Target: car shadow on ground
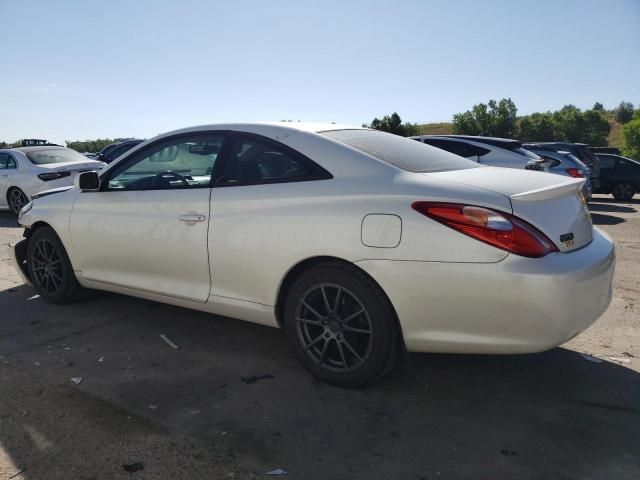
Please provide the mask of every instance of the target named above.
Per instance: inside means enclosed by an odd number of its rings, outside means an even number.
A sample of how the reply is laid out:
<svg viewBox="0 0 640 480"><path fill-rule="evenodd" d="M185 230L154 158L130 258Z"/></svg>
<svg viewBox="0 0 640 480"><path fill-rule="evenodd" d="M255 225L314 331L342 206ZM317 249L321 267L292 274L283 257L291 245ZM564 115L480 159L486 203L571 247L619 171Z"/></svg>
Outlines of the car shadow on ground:
<svg viewBox="0 0 640 480"><path fill-rule="evenodd" d="M386 379L362 390L343 390L315 381L299 366L281 331L248 323L118 295L98 293L77 304L56 307L40 300L29 287L21 286L0 293L0 311L5 312L0 327L3 387L0 391L0 445L17 468L27 468L21 479L75 478L93 468L94 478L119 478L122 463L140 460L145 464L145 478L199 478L202 465L222 465L232 474L239 465L260 476L267 470L283 468L290 478L321 479L410 478L505 478L548 479L599 478L631 479L640 477L640 375L632 369L606 360L596 364L573 351L560 348L542 354L493 356L412 354ZM144 439L155 438L167 431L175 438L192 440L194 451L175 465L154 455L158 451ZM174 350L158 336L164 333L180 347ZM83 377L77 387L68 379Z"/></svg>
<svg viewBox="0 0 640 480"><path fill-rule="evenodd" d="M593 202L598 203L604 203L627 204L640 204L640 198L637 194L635 197L629 200L617 200L611 197L603 197L601 196L593 197L589 204Z"/></svg>
<svg viewBox="0 0 640 480"><path fill-rule="evenodd" d="M618 205L619 204L603 203L589 203L589 210L592 212L605 212L628 213L633 213L637 211L636 209L631 207Z"/></svg>
<svg viewBox="0 0 640 480"><path fill-rule="evenodd" d="M16 216L12 212L4 211L0 211L0 228L5 227L11 227L20 228L20 225L18 224Z"/></svg>
<svg viewBox="0 0 640 480"><path fill-rule="evenodd" d="M616 225L622 223L626 221L625 219L617 216L607 215L599 213L591 213L592 222L596 225Z"/></svg>

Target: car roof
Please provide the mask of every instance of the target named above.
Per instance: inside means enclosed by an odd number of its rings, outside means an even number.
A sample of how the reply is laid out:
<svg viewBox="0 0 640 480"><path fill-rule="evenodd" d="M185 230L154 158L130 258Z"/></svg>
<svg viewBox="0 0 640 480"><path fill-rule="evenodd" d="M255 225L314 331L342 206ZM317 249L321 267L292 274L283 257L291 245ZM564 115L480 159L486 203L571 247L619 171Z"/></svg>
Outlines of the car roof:
<svg viewBox="0 0 640 480"><path fill-rule="evenodd" d="M532 145L551 146L555 145L560 146L576 146L585 147L589 145L584 143L572 142L558 141L556 142L528 142L524 145Z"/></svg>
<svg viewBox="0 0 640 480"><path fill-rule="evenodd" d="M367 128L348 125L331 123L298 122L280 121L282 122L264 122L242 123L216 124L211 124L188 127L164 133L160 137L182 133L187 133L191 131L222 130L241 131L254 132L258 130L266 132L273 132L279 130L284 130L314 133L318 133L337 130L352 130L354 129L363 130Z"/></svg>
<svg viewBox="0 0 640 480"><path fill-rule="evenodd" d="M458 135L421 135L423 136L411 137L414 138L436 138L457 140L455 139L470 141L505 148L517 148L522 145L520 141L512 139L493 137L478 136Z"/></svg>

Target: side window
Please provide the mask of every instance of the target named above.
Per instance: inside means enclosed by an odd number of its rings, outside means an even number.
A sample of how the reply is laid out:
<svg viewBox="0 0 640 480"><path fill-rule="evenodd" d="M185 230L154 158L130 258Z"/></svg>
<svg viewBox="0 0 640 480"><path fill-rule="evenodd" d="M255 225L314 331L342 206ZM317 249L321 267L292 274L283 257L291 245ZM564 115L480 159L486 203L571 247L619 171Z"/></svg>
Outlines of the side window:
<svg viewBox="0 0 640 480"><path fill-rule="evenodd" d="M612 158L600 156L599 159L599 165L601 169L604 168L613 168L615 164L615 162Z"/></svg>
<svg viewBox="0 0 640 480"><path fill-rule="evenodd" d="M7 165L9 157L8 154L0 153L0 170L4 170L7 169Z"/></svg>
<svg viewBox="0 0 640 480"><path fill-rule="evenodd" d="M270 141L248 136L238 136L235 140L233 146L229 151L229 155L224 170L216 182L221 185L278 183L296 181L313 180L330 177L325 171L302 155Z"/></svg>
<svg viewBox="0 0 640 480"><path fill-rule="evenodd" d="M148 190L210 187L210 182L214 167L224 141L224 135L218 134L210 134L176 138L152 145L138 152L130 159L115 168L107 183L107 190Z"/></svg>

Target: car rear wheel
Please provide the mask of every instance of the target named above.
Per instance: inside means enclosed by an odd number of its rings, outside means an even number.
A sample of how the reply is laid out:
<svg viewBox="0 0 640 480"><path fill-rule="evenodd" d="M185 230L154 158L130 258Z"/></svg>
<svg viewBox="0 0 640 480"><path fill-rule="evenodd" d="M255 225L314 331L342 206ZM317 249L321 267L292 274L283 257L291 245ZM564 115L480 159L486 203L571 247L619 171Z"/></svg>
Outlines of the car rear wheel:
<svg viewBox="0 0 640 480"><path fill-rule="evenodd" d="M20 189L15 187L10 189L7 193L7 199L9 207L14 214L18 215L23 206L27 204L29 200L25 193Z"/></svg>
<svg viewBox="0 0 640 480"><path fill-rule="evenodd" d="M635 194L635 189L634 185L628 182L622 182L615 185L612 193L615 199L624 201L632 199Z"/></svg>
<svg viewBox="0 0 640 480"><path fill-rule="evenodd" d="M62 304L72 302L78 295L80 288L63 245L53 229L49 227L41 227L34 232L29 239L27 250L27 266L31 282L40 295L46 300L52 303Z"/></svg>
<svg viewBox="0 0 640 480"><path fill-rule="evenodd" d="M303 273L294 283L288 293L284 311L286 333L304 367L317 378L328 383L347 388L361 387L378 379L392 369L398 354L399 340L399 330L392 306L378 285L357 269L338 263L318 265Z"/></svg>

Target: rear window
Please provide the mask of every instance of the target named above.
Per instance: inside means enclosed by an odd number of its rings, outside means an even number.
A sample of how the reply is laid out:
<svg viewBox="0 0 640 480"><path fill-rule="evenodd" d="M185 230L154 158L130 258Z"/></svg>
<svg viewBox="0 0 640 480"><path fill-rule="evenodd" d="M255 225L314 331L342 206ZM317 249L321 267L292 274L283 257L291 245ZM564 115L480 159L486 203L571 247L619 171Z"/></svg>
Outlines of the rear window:
<svg viewBox="0 0 640 480"><path fill-rule="evenodd" d="M435 172L473 168L479 167L476 163L461 157L411 139L375 130L355 130L338 130L321 132L323 135L352 147L400 169L412 172Z"/></svg>
<svg viewBox="0 0 640 480"><path fill-rule="evenodd" d="M509 150L529 158L533 160L538 159L539 159L539 155L521 147L516 147L514 148L508 148Z"/></svg>
<svg viewBox="0 0 640 480"><path fill-rule="evenodd" d="M68 162L85 162L89 160L88 158L72 149L62 148L57 148L55 149L45 149L26 152L26 155L31 162L37 165Z"/></svg>

